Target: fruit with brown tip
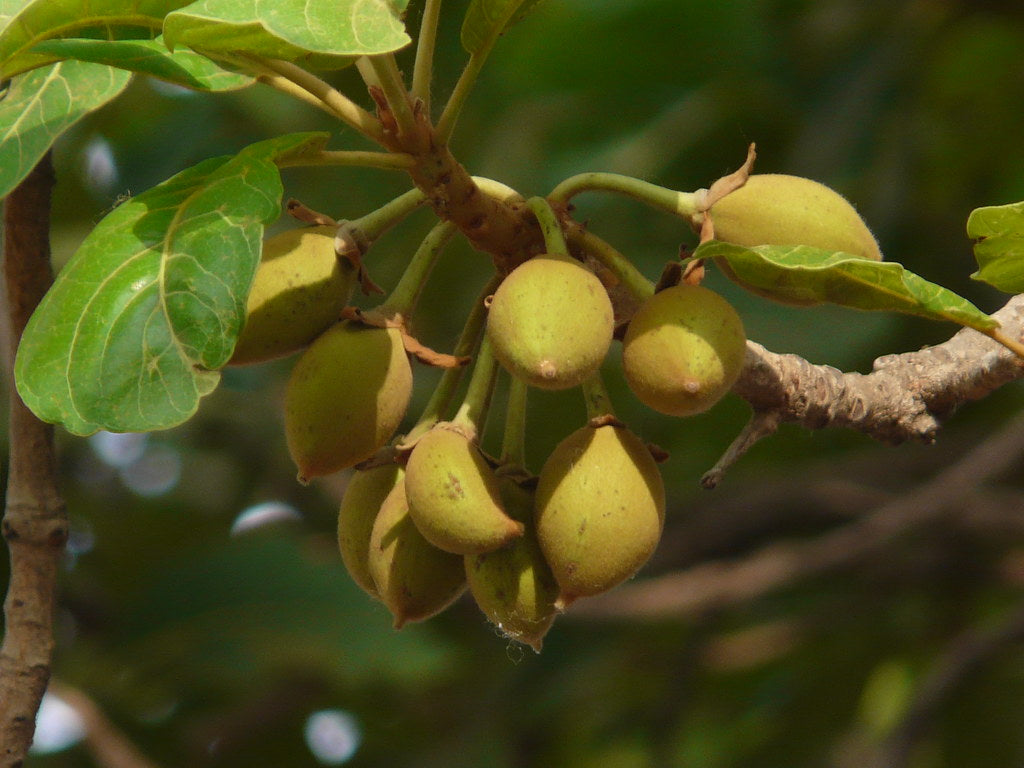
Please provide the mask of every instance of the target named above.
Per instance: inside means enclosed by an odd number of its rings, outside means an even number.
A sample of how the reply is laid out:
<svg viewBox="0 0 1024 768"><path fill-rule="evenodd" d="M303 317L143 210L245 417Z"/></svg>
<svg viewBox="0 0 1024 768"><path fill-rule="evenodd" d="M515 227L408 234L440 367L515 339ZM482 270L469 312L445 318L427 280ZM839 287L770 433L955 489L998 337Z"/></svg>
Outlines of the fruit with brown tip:
<svg viewBox="0 0 1024 768"><path fill-rule="evenodd" d="M576 599L601 593L630 577L644 564L656 548L664 523L665 495L660 472L649 451L639 438L624 427L609 424L597 427L586 426L569 435L552 452L541 471L536 494L536 528L540 546L560 588L559 607L564 607Z"/></svg>
<svg viewBox="0 0 1024 768"><path fill-rule="evenodd" d="M284 397L285 432L289 450L298 468L300 483L351 466L368 458L388 441L401 422L409 402L413 382L411 369L400 332L396 329L367 327L344 320L324 332L299 358L289 378Z"/></svg>
<svg viewBox="0 0 1024 768"><path fill-rule="evenodd" d="M404 470L398 464L390 463L363 470L358 470L353 473L344 492L339 511L337 533L340 552L344 565L353 579L362 589L375 598L379 596L368 567L370 541L374 523L384 500L394 487L404 481Z"/></svg>
<svg viewBox="0 0 1024 768"><path fill-rule="evenodd" d="M371 532L368 568L378 593L393 615L395 628L401 628L406 622L424 620L444 610L466 589L466 578L463 557L442 551L429 543L417 529L410 516L403 483L397 483L384 500Z"/></svg>
<svg viewBox="0 0 1024 768"><path fill-rule="evenodd" d="M405 480L406 491L412 518L426 539L443 550L463 555L492 551L507 544L523 534L523 524L512 519L505 513L497 479L477 446L457 426L450 423L440 423L417 441L408 459Z"/></svg>
<svg viewBox="0 0 1024 768"><path fill-rule="evenodd" d="M745 356L746 340L742 321L730 304L718 294L704 287L681 284L658 292L644 303L631 320L623 341L623 370L630 388L643 403L662 413L678 416L695 414L711 408L732 386L741 372Z"/></svg>
<svg viewBox="0 0 1024 768"><path fill-rule="evenodd" d="M337 321L356 284L356 273L351 265L338 259L334 245L335 227L315 226L289 230L270 237L263 243L262 254L247 301L246 319L229 364L242 365L257 363L291 354L308 345L321 333Z"/></svg>
<svg viewBox="0 0 1024 768"><path fill-rule="evenodd" d="M466 556L465 563L469 588L477 604L495 627L508 638L531 646L535 651L540 652L543 640L557 614L556 603L559 588L539 546L533 526L533 493L510 479L501 479L501 497L510 515L526 525L525 534L505 547L491 552Z"/></svg>
<svg viewBox="0 0 1024 768"><path fill-rule="evenodd" d="M601 281L581 264L568 256L541 254L521 264L506 277L495 293L489 310L487 332L496 358L511 373L535 387L555 390L578 386L601 365L612 340L614 317L611 301Z"/></svg>

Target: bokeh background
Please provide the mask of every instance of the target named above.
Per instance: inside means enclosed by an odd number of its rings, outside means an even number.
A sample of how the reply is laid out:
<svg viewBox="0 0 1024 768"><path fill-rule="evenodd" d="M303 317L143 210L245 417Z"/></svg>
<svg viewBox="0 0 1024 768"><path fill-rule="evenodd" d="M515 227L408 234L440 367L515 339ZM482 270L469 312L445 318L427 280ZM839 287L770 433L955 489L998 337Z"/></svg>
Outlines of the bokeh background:
<svg viewBox="0 0 1024 768"><path fill-rule="evenodd" d="M337 554L333 531L345 474L302 488L285 450L279 401L290 361L225 372L222 385L185 426L151 435L58 436L72 530L62 578L55 679L87 697L152 763L164 766L374 766L660 768L863 766L905 723L907 712L971 628L998 627L1024 597L1024 463L977 484L965 502L908 527L843 565L693 611L638 591L649 613L595 606L559 617L539 656L498 636L468 598L427 623L393 631L388 613L350 583ZM696 190L739 165L751 140L759 144L758 170L808 175L843 191L867 218L888 257L994 311L1006 298L968 278L974 267L964 224L972 208L1024 200L1024 10L1018 0L548 0L500 41L459 124L452 147L470 170L538 195L572 173L597 170L626 173L679 189ZM670 500L663 545L629 588L665 575L739 563L770 546L813 542L940 478L1024 407L1024 389L1014 384L956 414L933 445L883 446L855 433L787 428L756 446L712 493L697 485L747 419L748 407L732 395L708 414L682 421L657 415L632 400L612 355L605 373L618 413L634 430L671 453L662 467ZM138 77L122 97L80 123L57 144L53 246L58 266L116 203L203 159L279 133L327 128L337 149L366 146L319 112L262 88L207 97ZM1007 642L982 658L929 712L904 763L919 768L1003 768L1024 765L1024 649ZM873 358L943 341L956 327L899 316L784 307L750 296L713 274L708 281L733 301L755 341L848 370L869 371ZM578 217L624 252L651 278L694 237L684 223L624 199L588 193L578 198ZM425 342L450 350L471 300L489 274L489 259L457 244L442 258L415 322ZM355 218L409 188L397 171L287 170L285 193L338 218ZM97 765L74 717L48 696L30 766L47 768ZM581 398L572 392L533 396L528 433L531 468L586 417ZM375 280L389 287L432 221L424 211L384 237L368 257ZM450 2L439 45L435 102L443 104L465 59L457 38L460 2ZM436 373L419 366L410 422L428 398ZM354 72L329 77L368 105Z"/></svg>

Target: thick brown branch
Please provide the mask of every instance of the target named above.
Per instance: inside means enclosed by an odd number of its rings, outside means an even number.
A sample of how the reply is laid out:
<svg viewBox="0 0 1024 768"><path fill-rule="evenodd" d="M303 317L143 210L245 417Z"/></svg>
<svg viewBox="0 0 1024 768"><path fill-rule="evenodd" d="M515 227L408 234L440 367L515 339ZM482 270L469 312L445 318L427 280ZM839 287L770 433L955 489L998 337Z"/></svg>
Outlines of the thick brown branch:
<svg viewBox="0 0 1024 768"><path fill-rule="evenodd" d="M850 565L884 549L897 537L959 507L980 483L1012 466L1024 451L1024 416L1018 416L996 434L939 475L906 494L881 504L872 512L851 523L809 540L787 541L770 544L741 559L702 563L684 571L621 586L607 595L574 604L571 615L626 619L680 617L726 608L755 599L800 580Z"/></svg>
<svg viewBox="0 0 1024 768"><path fill-rule="evenodd" d="M32 738L36 713L49 678L53 643L53 618L58 564L67 536L68 525L63 503L57 490L57 472L52 427L39 422L21 401L9 376L10 410L10 460L5 514L1 526L10 551L11 574L5 605L6 631L0 651L0 767L21 766ZM4 237L5 317L8 327L6 350L8 372L20 336L31 314L52 280L49 246L49 217L53 172L48 155L8 197L4 205Z"/></svg>
<svg viewBox="0 0 1024 768"><path fill-rule="evenodd" d="M845 373L828 366L815 365L797 356L770 352L754 342L749 343L744 370L733 390L749 402L758 413L773 412L781 422L796 422L812 430L832 426L853 428L887 443L896 444L909 440L932 442L942 421L965 402L980 399L1008 382L1024 377L1024 365L1011 351L972 329L963 329L943 344L917 351L877 358L872 374ZM1017 295L994 315L1007 335L1019 339L1024 333L1024 295Z"/></svg>

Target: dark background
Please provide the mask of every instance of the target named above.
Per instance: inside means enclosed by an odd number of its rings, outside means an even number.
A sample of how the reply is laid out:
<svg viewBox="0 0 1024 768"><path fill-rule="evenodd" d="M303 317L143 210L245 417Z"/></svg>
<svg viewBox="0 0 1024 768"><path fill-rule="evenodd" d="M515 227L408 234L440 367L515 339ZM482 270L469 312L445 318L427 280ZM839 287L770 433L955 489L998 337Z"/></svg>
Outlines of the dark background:
<svg viewBox="0 0 1024 768"><path fill-rule="evenodd" d="M279 401L290 361L225 372L223 383L188 424L143 438L59 438L72 534L62 579L55 678L86 693L154 762L167 766L319 766L303 732L314 713L342 711L358 726L352 766L584 766L591 768L860 766L898 723L955 638L969 627L996 625L1019 602L1024 578L1024 465L978 485L968 501L849 564L709 612L598 618L571 611L556 622L539 656L498 636L468 598L427 623L393 631L388 613L350 583L338 558L333 531L345 474L302 488L285 450ZM994 312L1006 298L967 277L975 269L964 225L972 208L1024 200L1021 107L1024 90L1024 12L1018 2L550 0L501 39L459 123L452 149L473 173L499 179L527 195L544 193L567 175L596 170L626 173L685 191L702 187L741 164L749 141L759 144L758 170L808 175L845 193L871 224L887 257ZM1024 406L1024 389L1011 385L954 416L933 446L884 447L859 434L786 428L754 448L712 493L697 485L749 416L746 404L731 395L711 412L685 421L661 416L634 402L611 355L605 374L619 415L639 434L671 452L663 468L670 503L662 547L633 583L718 560L741 559L773 542L811 541L938 477ZM138 78L118 100L79 124L56 147L54 258L60 264L119 197L143 191L187 166L278 133L325 128L336 133L332 148L364 148L366 143L313 109L261 88L207 97ZM995 653L942 702L912 756L919 768L1001 768L1024 764L1024 653L1012 645ZM733 301L755 341L848 370L868 371L875 357L941 342L957 328L918 319L829 308L795 309L766 302L711 274L708 282ZM578 217L628 255L651 279L693 236L685 223L624 199L594 193L578 198ZM359 217L409 187L398 171L330 169L285 172L286 194L339 218ZM472 298L489 274L489 259L459 244L442 258L415 322L424 342L450 350ZM533 396L528 433L531 468L586 417L581 397L571 392ZM432 221L420 212L374 247L369 259L375 280L390 287ZM438 49L435 106L443 104L465 59L457 38L460 3L449 2ZM38 768L95 765L82 744L29 759ZM238 534L232 526L243 512L267 501L277 504L279 522ZM419 366L411 424L438 375ZM369 107L354 71L329 77ZM399 62L411 73L411 50Z"/></svg>

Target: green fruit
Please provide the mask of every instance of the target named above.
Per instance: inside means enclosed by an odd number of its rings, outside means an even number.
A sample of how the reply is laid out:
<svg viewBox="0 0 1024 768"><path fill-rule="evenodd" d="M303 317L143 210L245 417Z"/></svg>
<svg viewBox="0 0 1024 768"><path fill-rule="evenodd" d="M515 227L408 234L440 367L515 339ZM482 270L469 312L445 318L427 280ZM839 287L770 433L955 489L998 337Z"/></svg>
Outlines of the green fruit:
<svg viewBox="0 0 1024 768"><path fill-rule="evenodd" d="M337 531L339 547L343 562L354 581L372 597L379 597L368 566L370 542L373 526L383 501L394 487L404 481L404 471L399 465L392 463L354 472L346 488L340 505Z"/></svg>
<svg viewBox="0 0 1024 768"><path fill-rule="evenodd" d="M466 556L465 563L469 588L480 609L504 636L529 645L537 652L541 651L542 641L558 613L555 604L560 589L544 557L532 527L533 494L505 478L501 483L501 496L509 514L528 525L524 535L504 548L492 552Z"/></svg>
<svg viewBox="0 0 1024 768"><path fill-rule="evenodd" d="M526 261L508 275L495 293L489 311L487 331L495 356L508 371L535 387L554 390L577 386L597 370L606 355L612 339L614 316L611 302L600 280L578 262L566 256L544 254Z"/></svg>
<svg viewBox="0 0 1024 768"><path fill-rule="evenodd" d="M333 227L318 226L290 230L271 237L263 243L262 256L248 298L246 319L229 365L243 365L261 362L293 353L306 346L336 321L351 295L356 282L356 274L351 265L338 259L335 252Z"/></svg>
<svg viewBox="0 0 1024 768"><path fill-rule="evenodd" d="M710 212L716 239L745 246L768 245L806 245L830 251L842 251L865 259L882 260L882 255L876 240L863 220L852 205L837 192L815 181L795 176L776 174L750 175L745 185L723 197L712 205Z"/></svg>
<svg viewBox="0 0 1024 768"><path fill-rule="evenodd" d="M425 538L440 549L457 554L466 555L495 550L523 534L523 524L508 517L503 508L497 478L475 444L449 424L439 424L419 439L408 458L405 485L412 518Z"/></svg>
<svg viewBox="0 0 1024 768"><path fill-rule="evenodd" d="M683 416L702 412L716 403L734 384L743 366L746 342L742 321L728 302L715 292L701 286L677 285L657 293L642 305L631 321L623 342L623 370L630 388L642 402L661 413Z"/></svg>
<svg viewBox="0 0 1024 768"><path fill-rule="evenodd" d="M424 620L440 612L454 601L465 589L466 579L463 558L438 549L424 539L410 517L403 483L397 483L385 499L378 514L371 533L368 563L368 568L379 595L393 615L395 628L401 628L406 622Z"/></svg>
<svg viewBox="0 0 1024 768"><path fill-rule="evenodd" d="M630 577L646 562L656 547L663 527L665 504L664 488L658 468L645 445L627 429L610 424L598 427L584 427L571 434L555 448L541 471L536 496L536 517L537 535L542 551L560 587L559 608L578 598L601 593Z"/></svg>
<svg viewBox="0 0 1024 768"><path fill-rule="evenodd" d="M348 467L368 458L388 441L401 422L409 401L413 382L411 369L399 330L367 327L345 321L333 326L321 335L299 358L288 381L284 399L285 432L289 450L298 468L300 483Z"/></svg>

